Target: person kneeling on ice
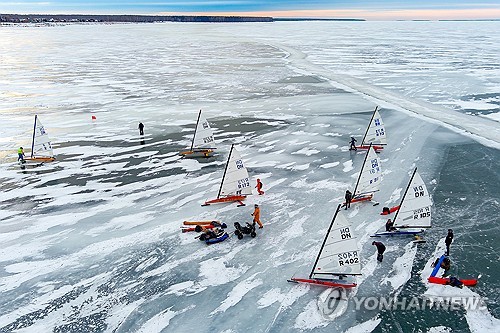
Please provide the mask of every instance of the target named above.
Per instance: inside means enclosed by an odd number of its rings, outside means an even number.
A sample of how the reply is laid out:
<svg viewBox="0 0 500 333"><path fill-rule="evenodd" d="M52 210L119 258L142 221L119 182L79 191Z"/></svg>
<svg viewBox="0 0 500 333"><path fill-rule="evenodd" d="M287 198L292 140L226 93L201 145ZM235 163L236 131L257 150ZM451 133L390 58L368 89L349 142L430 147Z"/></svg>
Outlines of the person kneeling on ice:
<svg viewBox="0 0 500 333"><path fill-rule="evenodd" d="M377 261L382 262L383 260L383 253L384 253L386 249L385 245L381 242L372 241L372 245L375 245L377 248L378 255L377 256Z"/></svg>
<svg viewBox="0 0 500 333"><path fill-rule="evenodd" d="M357 149L355 143L356 142L358 141L353 137L351 137L350 146L349 150L353 150L357 151Z"/></svg>
<svg viewBox="0 0 500 333"><path fill-rule="evenodd" d="M451 261L447 256L441 263L440 267L445 270L444 271L443 275L441 276L444 277L448 275L448 271L450 270L451 266Z"/></svg>
<svg viewBox="0 0 500 333"><path fill-rule="evenodd" d="M446 283L454 287L463 288L463 282L462 282L457 278L453 276L452 275L449 279L449 281L450 282Z"/></svg>
<svg viewBox="0 0 500 333"><path fill-rule="evenodd" d="M386 230L387 232L394 231L397 229L393 226L394 224L394 222L390 219L388 219L386 223Z"/></svg>

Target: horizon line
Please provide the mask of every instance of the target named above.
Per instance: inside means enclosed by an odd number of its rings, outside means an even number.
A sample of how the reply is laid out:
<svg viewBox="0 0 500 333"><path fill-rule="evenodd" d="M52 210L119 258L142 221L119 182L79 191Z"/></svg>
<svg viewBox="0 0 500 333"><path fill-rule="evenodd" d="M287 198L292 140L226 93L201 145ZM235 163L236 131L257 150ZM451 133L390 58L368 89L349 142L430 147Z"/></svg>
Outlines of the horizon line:
<svg viewBox="0 0 500 333"><path fill-rule="evenodd" d="M222 12L165 12L161 11L153 13L151 12L140 12L98 11L100 12L85 10L79 13L69 12L30 12L23 11L19 13L12 14L2 13L5 15L134 15L157 16L219 16L258 17L286 18L290 19L297 18L322 19L362 19L367 21L419 20L496 20L500 19L500 8L473 8L471 9L433 9L429 10L423 9L378 10L349 9L339 10L290 10L268 11L244 11L236 12L232 11Z"/></svg>
<svg viewBox="0 0 500 333"><path fill-rule="evenodd" d="M201 14L197 13L183 14L141 14L127 13L119 14L73 13L0 13L0 15L29 16L29 15L42 16L121 16L158 17L216 17L251 18L256 19L254 18L270 19L279 21L292 20L303 21L307 20L326 21L371 21L367 19L356 17L279 17L254 15L256 16L233 14L224 15L220 13L214 14L216 13L211 14L205 13ZM434 22L445 21L500 21L500 18L496 18L451 18L447 19L443 18L429 19L399 19L373 20L374 21L430 21Z"/></svg>

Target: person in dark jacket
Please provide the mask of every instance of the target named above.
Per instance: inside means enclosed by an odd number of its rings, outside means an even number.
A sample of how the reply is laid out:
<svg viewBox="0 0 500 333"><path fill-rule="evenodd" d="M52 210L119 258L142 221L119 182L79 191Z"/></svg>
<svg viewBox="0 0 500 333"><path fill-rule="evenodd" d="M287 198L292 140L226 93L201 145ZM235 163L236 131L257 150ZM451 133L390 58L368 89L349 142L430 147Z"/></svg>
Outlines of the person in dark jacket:
<svg viewBox="0 0 500 333"><path fill-rule="evenodd" d="M357 151L357 146L356 148L355 142L357 142L357 140L353 137L351 137L350 146L349 150L353 150Z"/></svg>
<svg viewBox="0 0 500 333"><path fill-rule="evenodd" d="M454 235L452 229L448 229L448 233L445 240L446 248L446 255L449 256L449 254L450 246L453 240Z"/></svg>
<svg viewBox="0 0 500 333"><path fill-rule="evenodd" d="M383 260L383 253L384 253L386 249L385 245L381 242L372 241L372 245L375 245L377 248L377 253L378 251L377 257L377 261L382 262Z"/></svg>
<svg viewBox="0 0 500 333"><path fill-rule="evenodd" d="M390 219L388 219L386 223L386 231L391 232L389 231L394 231L397 229L394 226L394 222Z"/></svg>
<svg viewBox="0 0 500 333"><path fill-rule="evenodd" d="M350 206L352 199L353 195L352 194L349 190L346 190L345 197L345 210L346 210L351 207Z"/></svg>
<svg viewBox="0 0 500 333"><path fill-rule="evenodd" d="M140 135L144 135L144 124L141 122L140 122L138 127L139 129Z"/></svg>

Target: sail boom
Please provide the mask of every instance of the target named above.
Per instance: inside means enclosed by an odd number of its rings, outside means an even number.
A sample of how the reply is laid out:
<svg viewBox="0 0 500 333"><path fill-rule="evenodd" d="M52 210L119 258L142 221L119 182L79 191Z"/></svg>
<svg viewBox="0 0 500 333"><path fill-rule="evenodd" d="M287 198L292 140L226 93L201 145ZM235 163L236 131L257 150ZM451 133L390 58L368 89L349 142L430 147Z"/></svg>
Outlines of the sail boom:
<svg viewBox="0 0 500 333"><path fill-rule="evenodd" d="M363 274L359 273L313 273L313 275L325 275L342 276L360 276Z"/></svg>

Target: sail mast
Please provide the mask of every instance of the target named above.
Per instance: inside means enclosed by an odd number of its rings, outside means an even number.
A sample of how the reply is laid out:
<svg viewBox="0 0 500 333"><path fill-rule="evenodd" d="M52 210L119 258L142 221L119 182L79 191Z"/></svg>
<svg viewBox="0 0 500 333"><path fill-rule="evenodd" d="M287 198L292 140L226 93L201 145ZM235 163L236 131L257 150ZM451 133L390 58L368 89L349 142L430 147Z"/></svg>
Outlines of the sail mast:
<svg viewBox="0 0 500 333"><path fill-rule="evenodd" d="M367 127L365 134L362 140L361 145L364 145L365 144L365 140L367 135L372 122L375 114L378 109L378 107L377 105L373 113L368 126Z"/></svg>
<svg viewBox="0 0 500 333"><path fill-rule="evenodd" d="M221 182L220 188L218 193L217 198L220 198L220 193L221 195L222 188L224 181L224 180L227 170L231 156L233 150L234 144L232 144L230 152L228 158L225 168L223 176Z"/></svg>
<svg viewBox="0 0 500 333"><path fill-rule="evenodd" d="M398 209L395 215L393 222L395 223L396 220L398 216L401 206L403 203L414 177L417 170L417 168L415 168L413 173L409 181L406 189L403 196Z"/></svg>
<svg viewBox="0 0 500 333"><path fill-rule="evenodd" d="M314 264L311 272L309 276L309 279L311 279L317 264L320 258L321 253L325 245L329 235L330 231L331 230L336 217L341 207L341 204L339 204L326 234L323 242L317 257Z"/></svg>
<svg viewBox="0 0 500 333"><path fill-rule="evenodd" d="M361 178L362 174L370 149L372 146L371 142L370 145L370 146L366 153L364 161L359 173L358 179L354 190L352 194L354 198L357 188L359 184L359 182Z"/></svg>
<svg viewBox="0 0 500 333"><path fill-rule="evenodd" d="M195 128L195 132L193 136L191 147L190 151L193 151L194 144L196 136L196 134L198 127L199 122L202 110L200 109L196 124Z"/></svg>
<svg viewBox="0 0 500 333"><path fill-rule="evenodd" d="M35 115L34 127L33 132L32 144L31 153L31 158L35 157L34 156L34 151L35 135L36 129L37 115Z"/></svg>

